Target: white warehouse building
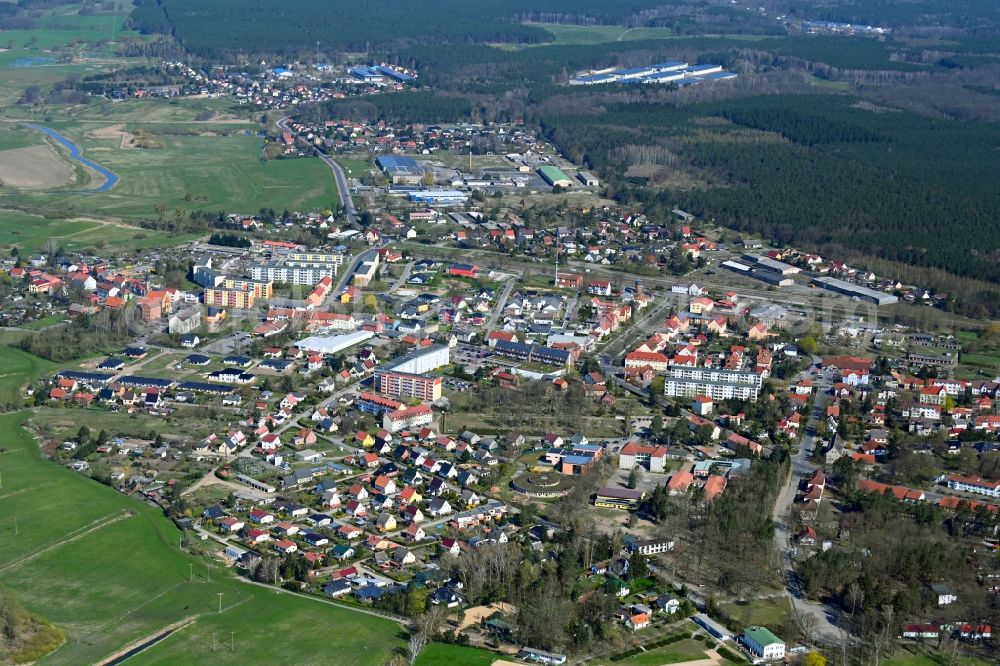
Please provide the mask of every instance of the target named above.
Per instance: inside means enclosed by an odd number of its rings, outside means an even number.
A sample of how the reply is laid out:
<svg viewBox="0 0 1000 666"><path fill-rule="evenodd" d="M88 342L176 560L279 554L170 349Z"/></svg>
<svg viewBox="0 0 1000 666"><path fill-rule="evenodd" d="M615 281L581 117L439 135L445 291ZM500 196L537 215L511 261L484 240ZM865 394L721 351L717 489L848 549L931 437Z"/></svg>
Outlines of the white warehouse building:
<svg viewBox="0 0 1000 666"><path fill-rule="evenodd" d="M325 354L333 354L344 350L374 337L373 333L369 331L357 331L348 334L328 336L312 336L299 341L296 343L298 347L304 350Z"/></svg>

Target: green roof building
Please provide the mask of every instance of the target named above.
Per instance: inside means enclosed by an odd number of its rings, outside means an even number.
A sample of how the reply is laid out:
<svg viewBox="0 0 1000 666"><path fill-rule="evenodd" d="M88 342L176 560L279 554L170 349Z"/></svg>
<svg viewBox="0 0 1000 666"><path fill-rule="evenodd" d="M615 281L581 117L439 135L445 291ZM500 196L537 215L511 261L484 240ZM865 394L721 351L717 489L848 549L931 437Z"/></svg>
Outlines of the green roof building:
<svg viewBox="0 0 1000 666"><path fill-rule="evenodd" d="M746 629L739 640L755 658L755 663L762 661L773 661L783 659L785 655L785 643L767 628L758 626L751 626Z"/></svg>
<svg viewBox="0 0 1000 666"><path fill-rule="evenodd" d="M546 165L539 168L538 173L547 183L553 187L570 187L572 182L565 173L556 167L548 165Z"/></svg>

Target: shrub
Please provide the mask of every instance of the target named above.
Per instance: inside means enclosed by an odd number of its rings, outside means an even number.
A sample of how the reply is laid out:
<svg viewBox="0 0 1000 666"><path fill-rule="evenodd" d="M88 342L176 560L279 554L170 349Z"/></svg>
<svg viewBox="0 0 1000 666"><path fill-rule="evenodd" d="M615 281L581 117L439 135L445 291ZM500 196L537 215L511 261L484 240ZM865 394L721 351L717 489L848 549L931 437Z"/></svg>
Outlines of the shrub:
<svg viewBox="0 0 1000 666"><path fill-rule="evenodd" d="M737 664L743 664L747 662L742 656L735 653L724 647L720 647L717 651L720 656L727 661Z"/></svg>

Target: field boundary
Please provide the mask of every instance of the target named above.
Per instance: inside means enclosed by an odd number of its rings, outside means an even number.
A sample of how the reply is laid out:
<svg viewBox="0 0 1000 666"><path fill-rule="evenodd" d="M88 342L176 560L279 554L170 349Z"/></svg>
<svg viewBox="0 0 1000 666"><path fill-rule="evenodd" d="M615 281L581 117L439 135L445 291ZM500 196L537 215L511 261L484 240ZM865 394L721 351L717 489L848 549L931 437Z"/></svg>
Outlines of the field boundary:
<svg viewBox="0 0 1000 666"><path fill-rule="evenodd" d="M0 568L0 573L4 573L36 558L50 551L78 540L98 530L135 515L134 511L123 509L93 521L89 524L70 532L68 536L55 543L49 545L12 562Z"/></svg>
<svg viewBox="0 0 1000 666"><path fill-rule="evenodd" d="M127 659L139 654L164 639L195 622L196 617L191 616L157 630L151 634L136 640L99 662L97 666L106 666L123 662Z"/></svg>

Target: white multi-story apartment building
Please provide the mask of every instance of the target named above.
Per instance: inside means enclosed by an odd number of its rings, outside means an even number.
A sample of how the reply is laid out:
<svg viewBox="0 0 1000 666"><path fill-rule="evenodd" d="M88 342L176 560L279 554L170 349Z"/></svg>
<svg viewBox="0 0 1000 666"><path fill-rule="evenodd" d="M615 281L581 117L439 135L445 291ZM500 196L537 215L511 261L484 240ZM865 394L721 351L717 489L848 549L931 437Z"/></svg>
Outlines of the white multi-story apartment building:
<svg viewBox="0 0 1000 666"><path fill-rule="evenodd" d="M763 381L762 375L755 372L681 366L670 366L665 377L664 392L666 396L690 398L701 395L706 396L715 401L733 399L757 401Z"/></svg>
<svg viewBox="0 0 1000 666"><path fill-rule="evenodd" d="M250 274L254 279L267 280L288 284L313 285L317 283L324 277L336 277L345 259L344 254L334 253L310 252L281 252L274 254L271 262L255 265L250 268Z"/></svg>
<svg viewBox="0 0 1000 666"><path fill-rule="evenodd" d="M277 283L301 285L314 285L325 277L336 277L339 266L332 264L327 264L316 266L293 266L289 264L273 263L254 265L249 271L252 278L256 280L265 280Z"/></svg>

